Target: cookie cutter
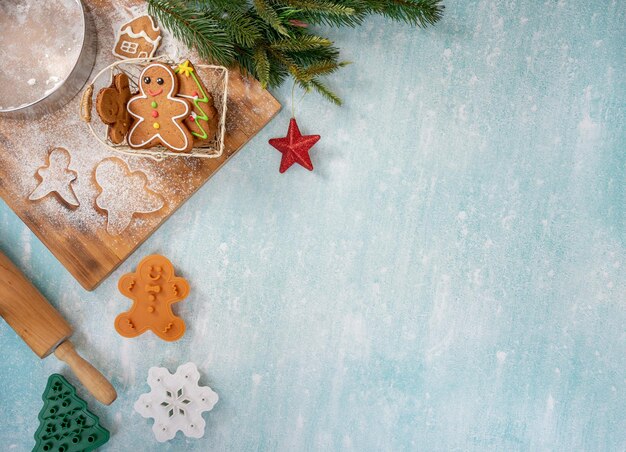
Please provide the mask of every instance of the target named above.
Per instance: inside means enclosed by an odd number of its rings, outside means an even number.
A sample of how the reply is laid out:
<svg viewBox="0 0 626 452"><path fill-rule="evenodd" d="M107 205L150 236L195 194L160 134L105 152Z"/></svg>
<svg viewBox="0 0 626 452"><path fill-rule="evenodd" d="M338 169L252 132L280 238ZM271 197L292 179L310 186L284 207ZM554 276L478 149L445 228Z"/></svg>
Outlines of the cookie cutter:
<svg viewBox="0 0 626 452"><path fill-rule="evenodd" d="M206 423L202 416L203 412L211 411L220 398L210 387L199 385L200 374L196 366L192 361L178 367L175 373L171 374L167 368L161 367L150 367L147 380L151 389L149 393L142 394L134 404L134 408L142 417L155 419L152 428L158 442L168 441L174 438L179 430L186 436L193 438L200 438L204 436Z"/></svg>
<svg viewBox="0 0 626 452"><path fill-rule="evenodd" d="M188 282L180 276L176 276L174 267L167 257L159 255L151 255L144 258L138 265L136 271L122 276L118 283L118 289L126 297L133 301L132 308L118 315L115 320L115 329L121 335L128 338L134 338L149 330L165 341L176 341L184 335L186 327L184 320L173 313L172 305L185 299L190 291Z"/></svg>
<svg viewBox="0 0 626 452"><path fill-rule="evenodd" d="M90 412L85 401L78 396L74 387L62 376L58 374L52 374L49 378L42 397L44 404L38 416L40 424L35 434L36 443L33 451L47 451L72 452L76 451L89 452L94 450L106 443L109 439L110 435L109 431L101 425L98 416Z"/></svg>
<svg viewBox="0 0 626 452"><path fill-rule="evenodd" d="M228 87L228 69L222 66L203 64L194 64L208 91L212 96L219 116L217 133L213 139L202 147L195 147L188 153L173 152L162 146L145 149L134 149L126 144L113 144L107 136L107 127L97 117L97 113L91 114L95 108L94 96L102 87L109 86L115 74L122 72L128 76L133 93L139 90L138 85L138 79L141 72L147 64L157 61L173 66L179 62L166 55L149 58L139 58L116 61L101 70L86 87L83 93L80 108L81 119L86 122L91 132L98 141L112 150L125 155L151 158L157 161L161 161L168 157L205 158L220 158L224 151L224 141L226 122ZM102 76L109 74L107 80ZM95 125L93 119L94 115L96 118ZM184 61L187 57L179 60Z"/></svg>
<svg viewBox="0 0 626 452"><path fill-rule="evenodd" d="M81 50L69 74L62 80L56 88L48 92L44 91L39 98L18 106L0 109L0 116L9 118L22 119L37 118L54 111L66 105L82 88L89 78L95 62L97 46L97 34L93 20L81 0L75 0L71 3L77 8L77 12L82 21L80 36L81 42L77 43ZM33 61L33 64L41 64L41 61ZM49 30L56 30L53 26ZM67 43L69 47L74 43ZM24 61L30 61L26 57Z"/></svg>

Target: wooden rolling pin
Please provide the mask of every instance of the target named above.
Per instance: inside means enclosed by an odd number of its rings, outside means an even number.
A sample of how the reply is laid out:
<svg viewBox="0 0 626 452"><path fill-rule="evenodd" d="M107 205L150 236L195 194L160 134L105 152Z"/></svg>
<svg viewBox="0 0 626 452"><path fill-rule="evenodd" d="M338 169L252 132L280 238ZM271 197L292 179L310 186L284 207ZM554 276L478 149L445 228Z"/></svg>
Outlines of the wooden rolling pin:
<svg viewBox="0 0 626 452"><path fill-rule="evenodd" d="M55 356L68 364L76 376L98 401L107 405L111 404L117 397L116 391L108 380L96 369L76 352L73 345L68 339L73 331L71 327L60 314L26 278L4 254L0 251L0 315L6 321L40 358L44 358L54 351Z"/></svg>

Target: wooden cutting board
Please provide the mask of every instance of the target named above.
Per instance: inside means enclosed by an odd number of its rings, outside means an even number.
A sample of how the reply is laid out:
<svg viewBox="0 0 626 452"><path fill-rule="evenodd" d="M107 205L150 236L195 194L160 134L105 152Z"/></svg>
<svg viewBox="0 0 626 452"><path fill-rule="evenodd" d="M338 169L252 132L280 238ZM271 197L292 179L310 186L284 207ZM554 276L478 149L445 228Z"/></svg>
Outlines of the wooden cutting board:
<svg viewBox="0 0 626 452"><path fill-rule="evenodd" d="M250 139L265 126L280 109L280 104L254 80L246 78L236 71L231 71L229 79L227 124L224 155L215 159L196 159L178 158L157 162L147 158L129 157L116 153L96 141L78 115L80 95L62 109L36 120L12 120L0 118L0 196L51 251L85 289L92 290L118 266ZM129 225L120 235L113 236L106 232L107 212L97 208L95 201L101 190L95 183L94 170L101 160L115 156L126 162L132 171L141 171L146 175L148 188L162 196L165 201L164 207L154 213L134 215ZM68 150L71 158L69 168L78 174L72 186L81 206L73 208L63 203L53 194L36 201L29 201L29 196L38 185L37 169L45 165L49 151L57 146ZM98 31L98 54L93 74L114 61L111 51L117 27L138 13L136 1L110 2L91 0L86 2L92 13ZM188 53L165 33L162 49L168 55L181 58Z"/></svg>

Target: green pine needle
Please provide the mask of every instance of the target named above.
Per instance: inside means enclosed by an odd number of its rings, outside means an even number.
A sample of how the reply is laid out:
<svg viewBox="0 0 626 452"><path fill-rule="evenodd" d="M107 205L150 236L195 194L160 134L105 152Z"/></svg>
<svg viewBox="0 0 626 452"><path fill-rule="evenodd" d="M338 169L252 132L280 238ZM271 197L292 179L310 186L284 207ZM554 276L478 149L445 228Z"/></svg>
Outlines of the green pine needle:
<svg viewBox="0 0 626 452"><path fill-rule="evenodd" d="M264 89L268 86L269 82L270 72L270 64L266 50L262 47L256 47L254 55L255 71L261 84Z"/></svg>
<svg viewBox="0 0 626 452"><path fill-rule="evenodd" d="M439 0L363 0L367 5L366 11L371 14L380 14L396 21L402 21L410 24L424 27L428 25L432 25L442 18L444 7Z"/></svg>
<svg viewBox="0 0 626 452"><path fill-rule="evenodd" d="M328 100L338 106L341 106L343 103L340 97L338 96L332 91L322 82L317 79L312 79L310 84L316 91Z"/></svg>
<svg viewBox="0 0 626 452"><path fill-rule="evenodd" d="M220 24L236 45L244 47L253 47L257 41L263 40L262 30L258 23L248 15L242 12L234 12L222 17L220 15L219 22Z"/></svg>
<svg viewBox="0 0 626 452"><path fill-rule="evenodd" d="M233 45L226 32L212 19L200 16L194 11L186 8L182 2L167 0L149 0L149 13L157 17L158 21L172 32L175 37L183 42L187 47L196 49L202 58L218 62L220 64L230 64L234 56Z"/></svg>
<svg viewBox="0 0 626 452"><path fill-rule="evenodd" d="M263 87L277 87L290 77L306 91L315 91L334 104L341 105L342 101L320 77L328 76L350 63L339 61L339 49L328 39L313 33L310 29L311 25L342 26L358 26L369 15L375 14L415 26L423 27L434 24L441 19L444 8L441 0L147 0L150 14L154 15L163 27L169 30L190 49L195 48L202 59L228 66L237 66L245 73L257 78Z"/></svg>
<svg viewBox="0 0 626 452"><path fill-rule="evenodd" d="M343 4L339 1L315 0L284 0L279 3L288 5L294 8L301 17L300 18L305 22L318 25L339 26L347 25L348 26L354 26L360 24L365 15L347 2L349 4Z"/></svg>
<svg viewBox="0 0 626 452"><path fill-rule="evenodd" d="M277 12L264 0L253 0L253 4L257 14L275 30L279 33L288 37L289 33L283 24Z"/></svg>
<svg viewBox="0 0 626 452"><path fill-rule="evenodd" d="M303 35L298 37L293 37L282 39L271 44L271 48L282 51L291 52L299 52L316 49L322 47L328 47L333 43L329 40L318 36L310 35Z"/></svg>
<svg viewBox="0 0 626 452"><path fill-rule="evenodd" d="M343 16L350 16L355 14L355 9L351 7L331 1L319 0L287 0L279 2L280 3L295 8L299 10L322 15Z"/></svg>
<svg viewBox="0 0 626 452"><path fill-rule="evenodd" d="M351 62L337 62L333 60L329 59L327 60L323 60L312 64L306 67L301 73L303 77L310 78L329 75L335 72L342 67L344 67Z"/></svg>

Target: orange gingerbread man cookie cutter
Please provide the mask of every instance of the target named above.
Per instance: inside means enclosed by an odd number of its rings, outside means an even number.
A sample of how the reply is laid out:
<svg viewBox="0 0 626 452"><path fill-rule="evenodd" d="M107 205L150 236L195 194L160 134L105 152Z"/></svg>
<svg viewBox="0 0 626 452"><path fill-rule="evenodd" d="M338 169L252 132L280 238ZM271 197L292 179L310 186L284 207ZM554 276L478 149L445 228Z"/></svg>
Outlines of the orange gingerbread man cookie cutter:
<svg viewBox="0 0 626 452"><path fill-rule="evenodd" d="M189 293L189 285L183 277L176 277L173 265L168 259L160 255L149 255L138 264L136 272L127 274L121 277L118 284L118 288L123 295L133 300L133 304L130 310L118 315L115 320L115 328L120 335L130 338L136 337L151 329L157 336L166 341L176 341L183 336L186 328L184 321L173 313L171 305L184 299Z"/></svg>

